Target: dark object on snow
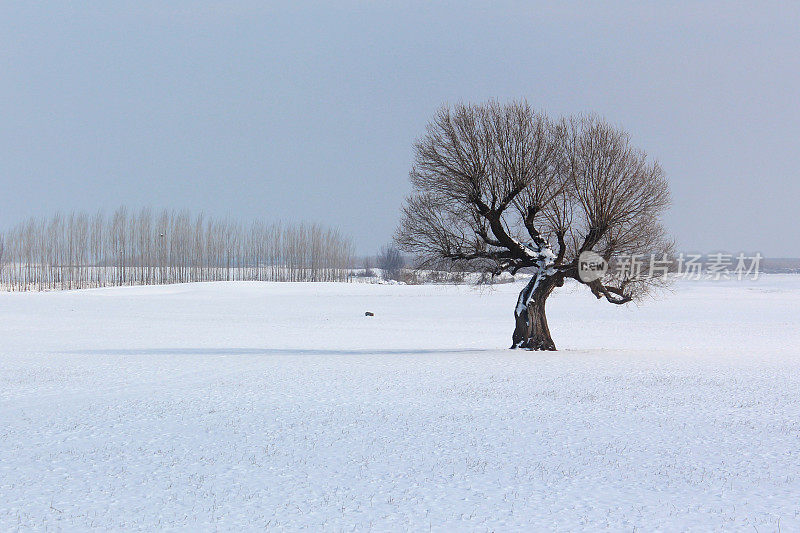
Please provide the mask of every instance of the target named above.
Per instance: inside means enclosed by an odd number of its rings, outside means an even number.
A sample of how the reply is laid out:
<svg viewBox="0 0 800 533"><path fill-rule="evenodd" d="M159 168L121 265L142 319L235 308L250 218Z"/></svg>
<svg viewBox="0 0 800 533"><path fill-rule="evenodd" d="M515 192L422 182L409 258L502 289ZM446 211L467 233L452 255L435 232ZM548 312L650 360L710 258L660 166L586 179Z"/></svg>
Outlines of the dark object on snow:
<svg viewBox="0 0 800 533"><path fill-rule="evenodd" d="M374 316L374 313L367 311L366 313L365 311L365 316Z"/></svg>

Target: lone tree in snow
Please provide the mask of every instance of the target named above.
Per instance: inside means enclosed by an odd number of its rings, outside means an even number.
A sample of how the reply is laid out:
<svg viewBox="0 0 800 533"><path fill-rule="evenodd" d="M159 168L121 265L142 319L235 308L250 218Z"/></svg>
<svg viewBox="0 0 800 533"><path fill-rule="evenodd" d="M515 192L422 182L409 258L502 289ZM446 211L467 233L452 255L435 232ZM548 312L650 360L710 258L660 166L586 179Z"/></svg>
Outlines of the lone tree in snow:
<svg viewBox="0 0 800 533"><path fill-rule="evenodd" d="M516 323L511 347L535 350L556 350L545 316L545 302L549 295L569 278L587 286L595 297L620 305L641 298L664 281L672 245L658 219L670 203L668 186L659 163L650 161L644 152L632 146L628 134L591 115L553 120L521 101L506 105L490 102L483 105L460 105L442 108L428 125L426 134L415 143L415 164L409 175L415 192L406 201L396 239L401 249L418 257L418 268L457 268L496 275L525 269L534 275L520 293L514 312ZM586 271L587 263L604 262L607 270Z"/></svg>

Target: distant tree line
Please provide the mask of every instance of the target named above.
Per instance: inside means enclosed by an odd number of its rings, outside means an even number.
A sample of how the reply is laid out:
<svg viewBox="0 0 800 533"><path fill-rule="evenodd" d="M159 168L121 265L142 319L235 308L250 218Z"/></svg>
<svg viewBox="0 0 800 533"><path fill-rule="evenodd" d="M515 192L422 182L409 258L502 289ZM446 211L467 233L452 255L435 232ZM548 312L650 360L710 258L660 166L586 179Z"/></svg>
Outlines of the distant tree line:
<svg viewBox="0 0 800 533"><path fill-rule="evenodd" d="M12 291L71 289L113 286L232 280L283 281L350 281L354 253L352 241L335 230L307 224L289 225L256 221L248 224L183 211L143 209L133 212L122 206L109 216L101 212L91 215L85 213L57 214L49 218L31 218L8 231L0 233L0 288Z"/></svg>
<svg viewBox="0 0 800 533"><path fill-rule="evenodd" d="M382 271L385 278L392 280L401 280L402 270L405 266L405 260L399 249L392 245L386 245L381 248L376 258L378 266Z"/></svg>

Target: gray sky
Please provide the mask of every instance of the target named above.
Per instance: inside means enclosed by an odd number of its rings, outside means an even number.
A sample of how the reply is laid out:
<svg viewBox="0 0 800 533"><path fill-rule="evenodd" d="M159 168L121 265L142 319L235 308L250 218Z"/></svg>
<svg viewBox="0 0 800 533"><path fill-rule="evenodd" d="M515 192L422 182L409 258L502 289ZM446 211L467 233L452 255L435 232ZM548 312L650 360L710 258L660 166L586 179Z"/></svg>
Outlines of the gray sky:
<svg viewBox="0 0 800 533"><path fill-rule="evenodd" d="M314 221L336 226L353 236L361 253L371 252L391 238L408 185L412 143L440 104L448 102L522 98L553 114L594 111L630 131L636 143L662 162L672 183L674 205L666 222L684 251L760 251L769 256L800 256L800 232L797 228L800 175L800 3L593 3L554 8L547 3L407 3L339 2L337 7L271 5L261 2L158 2L116 3L2 2L0 10L0 228L26 217L57 211L111 209L119 205L187 208L236 217Z"/></svg>

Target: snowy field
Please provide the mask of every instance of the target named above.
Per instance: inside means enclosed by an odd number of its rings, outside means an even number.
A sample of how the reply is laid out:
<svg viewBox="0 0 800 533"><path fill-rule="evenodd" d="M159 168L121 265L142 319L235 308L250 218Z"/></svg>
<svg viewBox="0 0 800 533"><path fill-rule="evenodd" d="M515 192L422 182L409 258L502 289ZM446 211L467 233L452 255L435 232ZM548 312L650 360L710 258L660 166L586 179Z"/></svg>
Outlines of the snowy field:
<svg viewBox="0 0 800 533"><path fill-rule="evenodd" d="M661 300L626 309L598 302L583 288L566 286L547 303L551 329L560 353L508 351L518 284L493 288L330 284L218 283L0 295L0 531L110 529L237 530L262 528L328 530L559 530L676 531L691 530L798 531L800 521L800 276L765 276L755 282L681 282Z"/></svg>

